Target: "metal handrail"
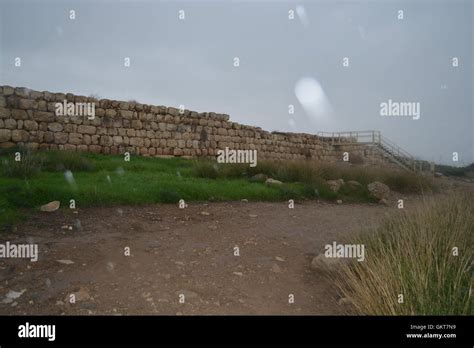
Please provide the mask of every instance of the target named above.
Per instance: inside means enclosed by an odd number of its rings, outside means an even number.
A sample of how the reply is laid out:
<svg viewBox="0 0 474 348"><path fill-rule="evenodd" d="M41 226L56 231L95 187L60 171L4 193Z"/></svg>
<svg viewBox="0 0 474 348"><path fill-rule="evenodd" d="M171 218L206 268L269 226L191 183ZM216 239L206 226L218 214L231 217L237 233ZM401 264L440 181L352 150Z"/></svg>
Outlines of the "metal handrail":
<svg viewBox="0 0 474 348"><path fill-rule="evenodd" d="M417 170L417 164L420 164L420 168L422 165L422 161L417 159L408 152L386 137L381 135L381 131L370 130L368 131L357 131L335 132L319 132L315 134L320 137L325 138L334 145L337 144L373 144L384 150L389 152L398 162L415 170Z"/></svg>

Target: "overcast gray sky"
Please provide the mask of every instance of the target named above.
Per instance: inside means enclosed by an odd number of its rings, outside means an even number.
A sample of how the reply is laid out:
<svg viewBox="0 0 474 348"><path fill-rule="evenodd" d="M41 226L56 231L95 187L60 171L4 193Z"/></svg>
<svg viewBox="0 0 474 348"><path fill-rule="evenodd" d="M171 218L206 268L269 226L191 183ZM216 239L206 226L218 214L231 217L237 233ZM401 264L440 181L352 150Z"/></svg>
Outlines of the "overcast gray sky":
<svg viewBox="0 0 474 348"><path fill-rule="evenodd" d="M233 121L262 127L267 130L306 132L377 129L411 153L422 158L451 164L452 152L459 152L459 165L474 162L473 81L473 1L467 0L426 1L163 1L20 1L0 0L0 84L57 92L70 92L83 95L96 94L104 98L171 106L183 105L189 110L228 113ZM418 120L406 117L381 117L380 104L389 100L400 102L419 102L421 114ZM300 104L309 98L317 104L318 110L314 112ZM21 67L14 67L15 57L21 57ZM131 67L124 67L124 57L130 57ZM452 57L458 57L459 67L452 67ZM287 108L290 104L295 106L295 113L290 115ZM349 57L349 67L343 67L343 57ZM234 67L234 57L240 58L240 67ZM185 20L179 20L179 10L184 10ZM289 19L289 10L295 10L295 19ZM75 10L76 19L70 20L70 10ZM403 10L403 19L399 19L399 10Z"/></svg>

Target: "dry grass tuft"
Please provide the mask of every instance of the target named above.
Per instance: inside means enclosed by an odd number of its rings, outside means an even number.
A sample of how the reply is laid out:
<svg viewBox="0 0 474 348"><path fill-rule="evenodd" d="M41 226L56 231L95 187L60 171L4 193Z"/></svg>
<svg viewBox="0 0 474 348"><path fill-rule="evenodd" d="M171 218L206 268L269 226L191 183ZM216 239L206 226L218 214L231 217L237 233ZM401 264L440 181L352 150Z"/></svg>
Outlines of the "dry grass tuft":
<svg viewBox="0 0 474 348"><path fill-rule="evenodd" d="M472 267L473 260L474 210L474 195L467 193L459 196L447 196L437 200L426 200L421 207L412 212L387 220L383 226L374 231L365 232L352 242L364 244L366 256L364 262L354 262L342 264L334 277L344 296L350 299L357 313L373 315L473 315L472 289L473 285ZM398 303L398 294L403 294L404 303ZM458 256L452 255L455 247L460 251Z"/></svg>

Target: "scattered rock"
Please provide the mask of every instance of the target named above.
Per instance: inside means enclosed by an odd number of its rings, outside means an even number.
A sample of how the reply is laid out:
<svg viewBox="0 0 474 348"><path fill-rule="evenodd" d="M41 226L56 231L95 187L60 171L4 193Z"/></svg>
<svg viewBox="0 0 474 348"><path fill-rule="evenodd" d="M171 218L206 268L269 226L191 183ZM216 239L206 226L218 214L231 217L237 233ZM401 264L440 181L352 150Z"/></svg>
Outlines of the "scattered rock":
<svg viewBox="0 0 474 348"><path fill-rule="evenodd" d="M268 178L268 176L264 174L260 173L251 177L250 180L252 182L265 182Z"/></svg>
<svg viewBox="0 0 474 348"><path fill-rule="evenodd" d="M67 265L74 264L74 262L70 260L56 260L57 262L63 264Z"/></svg>
<svg viewBox="0 0 474 348"><path fill-rule="evenodd" d="M91 297L89 293L89 289L85 287L80 287L79 290L73 293L76 302L86 301L90 299ZM67 295L65 301L68 302L70 301L70 295Z"/></svg>
<svg viewBox="0 0 474 348"><path fill-rule="evenodd" d="M388 186L380 182L376 181L371 183L367 186L371 196L379 201L383 199L387 199L390 193L390 190Z"/></svg>
<svg viewBox="0 0 474 348"><path fill-rule="evenodd" d="M243 202L247 203L248 201L248 199L241 199L241 202Z"/></svg>
<svg viewBox="0 0 474 348"><path fill-rule="evenodd" d="M285 262L285 259L277 256L275 258L276 260L281 262Z"/></svg>
<svg viewBox="0 0 474 348"><path fill-rule="evenodd" d="M380 204L384 204L382 205L388 206L389 204L388 200L384 198L380 200L379 203Z"/></svg>
<svg viewBox="0 0 474 348"><path fill-rule="evenodd" d="M341 262L346 259L338 258L327 257L323 254L319 254L318 256L314 257L311 263L311 268L316 271L328 272L333 271L338 267Z"/></svg>
<svg viewBox="0 0 474 348"><path fill-rule="evenodd" d="M273 264L271 270L273 271L271 272L277 273L281 273L281 269L277 264Z"/></svg>
<svg viewBox="0 0 474 348"><path fill-rule="evenodd" d="M281 181L270 178L268 178L265 182L266 185L269 186L281 186L283 183Z"/></svg>
<svg viewBox="0 0 474 348"><path fill-rule="evenodd" d="M259 215L253 214L249 214L249 217L254 218L255 218Z"/></svg>
<svg viewBox="0 0 474 348"><path fill-rule="evenodd" d="M204 211L203 211L199 213L202 215L207 216L211 215L209 214L211 213Z"/></svg>
<svg viewBox="0 0 474 348"><path fill-rule="evenodd" d="M442 177L443 175L443 174L439 172L435 172L434 175L436 177Z"/></svg>
<svg viewBox="0 0 474 348"><path fill-rule="evenodd" d="M40 210L44 212L53 212L59 209L60 205L60 201L52 201L40 207Z"/></svg>
<svg viewBox="0 0 474 348"><path fill-rule="evenodd" d="M338 204L342 204L343 203L342 200L337 200L336 203Z"/></svg>
<svg viewBox="0 0 474 348"><path fill-rule="evenodd" d="M74 223L74 228L77 230L82 230L82 225L80 220L78 219L76 219Z"/></svg>
<svg viewBox="0 0 474 348"><path fill-rule="evenodd" d="M233 274L239 276L243 276L243 273L241 272L233 272Z"/></svg>
<svg viewBox="0 0 474 348"><path fill-rule="evenodd" d="M338 300L338 304L341 305L348 305L352 304L352 302L349 298L343 297Z"/></svg>
<svg viewBox="0 0 474 348"><path fill-rule="evenodd" d="M198 294L192 291L186 290L178 290L175 294L179 296L180 295L184 295L185 297L185 299L196 298L198 297Z"/></svg>
<svg viewBox="0 0 474 348"><path fill-rule="evenodd" d="M106 266L106 267L109 272L113 272L115 268L115 264L112 262L108 262Z"/></svg>
<svg viewBox="0 0 474 348"><path fill-rule="evenodd" d="M146 293L142 293L142 297L146 298L147 299L151 297L151 294L148 292L144 292Z"/></svg>
<svg viewBox="0 0 474 348"><path fill-rule="evenodd" d="M326 181L326 182L329 187L333 192L337 193L344 184L344 180L342 179L339 179L335 180L330 180Z"/></svg>
<svg viewBox="0 0 474 348"><path fill-rule="evenodd" d="M352 192L359 190L361 187L362 189L362 183L361 185L358 181L352 180L346 182L345 186Z"/></svg>
<svg viewBox="0 0 474 348"><path fill-rule="evenodd" d="M22 289L24 290L18 291L11 290L5 295L5 299L2 300L2 303L7 304L12 303L14 299L17 299L21 297L26 290L27 289Z"/></svg>
<svg viewBox="0 0 474 348"><path fill-rule="evenodd" d="M362 183L361 185L358 181L352 180L350 180L346 182L347 185L357 187L362 187Z"/></svg>

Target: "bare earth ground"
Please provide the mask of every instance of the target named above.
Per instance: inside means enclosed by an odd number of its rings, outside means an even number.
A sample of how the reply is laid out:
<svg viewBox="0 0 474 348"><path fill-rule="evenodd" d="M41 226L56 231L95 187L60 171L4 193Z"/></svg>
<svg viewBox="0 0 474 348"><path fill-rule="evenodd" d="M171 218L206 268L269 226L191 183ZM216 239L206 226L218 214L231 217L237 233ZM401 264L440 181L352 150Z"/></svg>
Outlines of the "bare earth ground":
<svg viewBox="0 0 474 348"><path fill-rule="evenodd" d="M310 268L312 257L324 251L324 245L335 241L339 243L350 242L350 238L358 231L379 225L385 215L399 214L400 210L396 208L396 200L403 197L405 209L416 206L421 200L421 196L393 195L389 206L369 204L332 204L321 202L305 202L290 210L287 203L257 203L237 202L215 203L193 203L183 210L174 205L156 205L140 207L127 207L92 208L72 210L64 208L52 213L36 213L26 222L17 226L13 232L0 234L0 243L38 243L39 259L34 263L27 259L0 259L0 314L179 314L308 314L325 315L350 313L350 307L338 304L339 296L335 287L325 276ZM442 191L474 191L474 184L446 181L448 189ZM20 297L5 303L6 294L11 290L19 292L24 291ZM71 304L69 295L75 293L76 303ZM294 304L289 303L289 294L294 294ZM240 256L233 255L236 245L239 249ZM130 256L125 255L125 247L130 247ZM185 303L178 302L182 293L185 297ZM61 263L57 260L71 260L71 264ZM443 194L437 194L437 199L442 199Z"/></svg>
<svg viewBox="0 0 474 348"><path fill-rule="evenodd" d="M80 209L75 213L68 209L62 209L53 213L38 213L8 235L0 235L0 243L38 243L39 259L36 263L26 259L1 259L0 264L0 314L253 314L344 314L349 309L337 303L339 298L335 287L323 276L310 269L311 258L324 251L324 244L340 241L361 229L377 225L385 214L397 214L398 208L364 204L334 204L311 202L296 205L294 209L289 209L287 203L261 203L229 202L225 203L191 204L184 210L174 205L157 205L141 207L121 207ZM9 290L26 291L12 303L1 303ZM76 304L70 304L68 295L76 293ZM179 303L179 294L185 294L185 304ZM124 247L129 247L132 255L124 256ZM234 256L234 246L239 246L240 256ZM72 260L73 264L62 264L56 260ZM289 293L294 295L294 304L289 304ZM72 230L64 229L66 225L75 226ZM74 222L80 220L80 227Z"/></svg>

